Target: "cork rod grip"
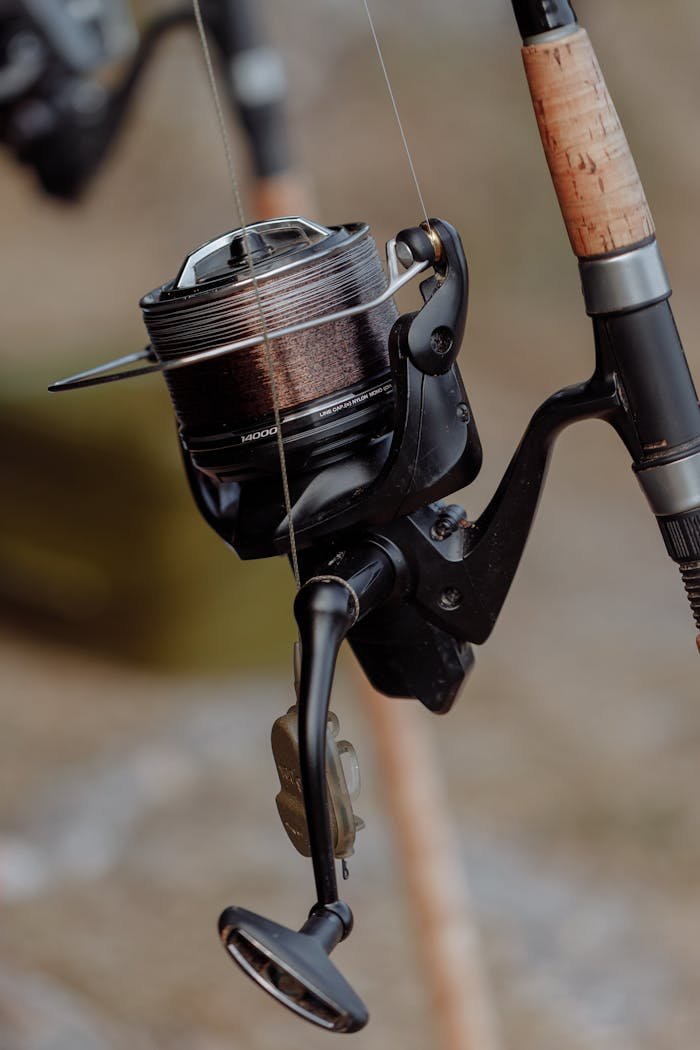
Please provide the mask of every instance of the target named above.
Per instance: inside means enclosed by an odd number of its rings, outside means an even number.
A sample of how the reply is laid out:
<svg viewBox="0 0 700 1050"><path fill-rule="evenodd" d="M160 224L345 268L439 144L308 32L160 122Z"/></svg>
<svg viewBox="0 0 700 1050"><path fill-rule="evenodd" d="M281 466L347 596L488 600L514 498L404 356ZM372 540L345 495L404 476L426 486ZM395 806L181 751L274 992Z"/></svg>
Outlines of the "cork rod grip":
<svg viewBox="0 0 700 1050"><path fill-rule="evenodd" d="M573 251L580 258L611 254L648 240L654 235L654 225L633 158L586 31L580 28L570 35L559 40L523 47L522 51L526 74L545 153Z"/></svg>

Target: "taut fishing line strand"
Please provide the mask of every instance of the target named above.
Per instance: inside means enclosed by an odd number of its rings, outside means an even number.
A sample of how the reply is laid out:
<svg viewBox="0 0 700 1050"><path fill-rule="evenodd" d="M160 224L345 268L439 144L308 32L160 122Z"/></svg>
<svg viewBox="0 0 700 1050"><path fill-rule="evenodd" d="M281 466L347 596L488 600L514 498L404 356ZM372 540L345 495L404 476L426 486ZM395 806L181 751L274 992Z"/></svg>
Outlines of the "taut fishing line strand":
<svg viewBox="0 0 700 1050"><path fill-rule="evenodd" d="M323 291L333 286L334 278L338 283L334 290L342 301L344 292L351 299L355 290L350 275L343 275L331 266L318 286L299 289L276 288L272 295L263 296L251 254L247 227L238 180L231 150L199 0L192 0L193 8L224 151L240 227L243 232L246 261L250 274L254 300L261 327L263 351L269 380L285 509L288 525L291 561L297 587L300 587L300 575L292 515L292 506L282 428L280 397L269 335L269 321L276 317L278 310L302 311ZM418 198L428 228L429 219L421 188L368 2L362 1ZM207 340L209 324L213 321L219 337L224 330L228 339L235 339L238 329L235 318L227 316L226 308L210 312L206 320L193 315L194 328L189 331L197 339ZM165 350L169 340L178 336L166 323L161 349ZM284 291L293 291L291 295L284 296Z"/></svg>
<svg viewBox="0 0 700 1050"><path fill-rule="evenodd" d="M294 577L298 589L301 582L293 523L290 491L282 431L282 423L276 379L267 325L256 274L251 254L247 228L238 181L234 165L225 123L199 0L192 0L194 13L201 43L210 86L214 101L220 132L225 152L240 227L244 236L246 258L258 306L263 338L263 343L271 390L285 511L287 516L290 547L290 555Z"/></svg>
<svg viewBox="0 0 700 1050"><path fill-rule="evenodd" d="M430 229L430 223L421 188L399 111L395 96L384 59L376 30L374 21L369 8L368 0L362 0L377 54L397 123L406 156L426 224Z"/></svg>

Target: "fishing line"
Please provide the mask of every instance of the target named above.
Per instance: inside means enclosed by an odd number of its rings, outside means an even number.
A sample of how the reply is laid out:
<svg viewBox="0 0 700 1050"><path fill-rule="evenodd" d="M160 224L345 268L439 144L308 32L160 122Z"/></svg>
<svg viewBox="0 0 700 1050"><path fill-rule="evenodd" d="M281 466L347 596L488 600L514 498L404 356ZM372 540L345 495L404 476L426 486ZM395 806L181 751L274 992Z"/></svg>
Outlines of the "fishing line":
<svg viewBox="0 0 700 1050"><path fill-rule="evenodd" d="M375 26L368 4L368 0L363 0L365 10L379 61L395 116L405 152L417 193L421 209L425 219L426 224L430 229L430 222L417 174L400 115L398 107L376 31Z"/></svg>
<svg viewBox="0 0 700 1050"><path fill-rule="evenodd" d="M292 516L292 507L282 429L282 423L277 384L267 325L249 242L247 227L241 196L225 123L199 0L192 0L194 13L199 35L225 153L240 227L243 232L246 258L258 307L263 339L263 346L270 384L285 510L287 515L291 562L297 588L301 586L301 581Z"/></svg>

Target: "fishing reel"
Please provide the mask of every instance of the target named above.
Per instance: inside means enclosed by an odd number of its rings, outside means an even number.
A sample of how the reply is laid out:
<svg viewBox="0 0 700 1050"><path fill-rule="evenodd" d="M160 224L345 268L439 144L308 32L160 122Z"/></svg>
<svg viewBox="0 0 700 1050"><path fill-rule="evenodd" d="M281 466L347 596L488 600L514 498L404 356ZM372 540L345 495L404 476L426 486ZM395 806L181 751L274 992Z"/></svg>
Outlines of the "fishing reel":
<svg viewBox="0 0 700 1050"><path fill-rule="evenodd" d="M366 1009L330 963L327 955L352 927L351 911L338 895L333 856L349 857L358 825L342 758L350 749L329 730L329 699L337 652L346 634L371 681L391 695L416 696L432 710L447 711L474 660L469 642L446 630L440 617L460 603L446 583L441 616L425 615L419 595L437 569L461 554L466 515L436 501L475 479L481 464L481 449L469 401L455 361L467 319L468 267L457 231L442 220L401 232L387 245L388 281L367 226L356 224L327 228L297 217L263 222L219 237L187 256L176 278L143 298L141 305L151 341L150 349L54 385L54 390L93 384L158 370L164 373L176 414L184 465L197 505L208 524L244 559L290 553L294 542L302 584L294 606L301 640L297 706L274 727L273 739L282 788L277 805L293 844L313 860L317 901L307 922L297 934L241 909L227 909L220 921L221 936L232 958L260 984L297 1013L336 1031L352 1031L366 1023ZM419 311L398 317L391 296L420 273L423 304ZM280 435L284 441L285 497L281 476Z"/></svg>
<svg viewBox="0 0 700 1050"><path fill-rule="evenodd" d="M329 954L352 931L352 912L339 897L334 861L350 856L359 824L343 763L349 747L339 740L329 704L337 653L346 637L371 683L386 695L416 698L435 713L448 711L473 663L472 643L484 643L493 629L517 569L536 510L554 440L565 427L581 419L604 418L632 443L631 424L609 346L599 338L596 369L590 381L559 391L537 409L492 500L477 520L442 499L475 479L482 461L478 434L456 359L466 324L468 267L457 231L440 219L401 232L387 244L388 280L366 225L356 224L327 228L300 218L284 218L229 232L189 254L176 277L141 301L150 348L54 384L53 389L67 389L163 371L173 403L186 475L201 514L218 535L244 559L289 554L300 578L294 609L301 641L296 704L273 728L273 744L281 786L277 807L293 845L312 860L316 902L298 933L239 907L227 908L218 923L222 940L232 959L265 990L297 1014L329 1030L352 1033L367 1023L367 1009L330 961ZM420 273L423 304L419 311L398 316L391 296Z"/></svg>
<svg viewBox="0 0 700 1050"><path fill-rule="evenodd" d="M317 900L298 933L239 907L226 908L219 921L220 936L231 958L266 991L301 1016L333 1031L353 1032L367 1023L367 1009L328 958L352 928L352 912L339 895L334 863L351 855L358 826L342 759L350 745L336 740L329 702L337 651L346 635L371 681L393 695L417 696L434 711L448 709L473 661L471 645L428 618L414 598L441 564L460 550L465 513L444 508L435 501L476 478L482 454L468 398L455 362L465 326L468 288L467 265L457 232L442 221L402 232L387 246L388 288L367 226L351 225L329 229L298 219L264 223L224 236L189 256L175 280L141 300L153 352L160 363L182 365L164 372L176 412L186 472L201 513L216 532L245 559L289 552L294 540L302 584L294 605L300 640L297 705L274 724L272 741L281 787L277 806L293 846L312 859ZM422 310L398 318L390 297L400 283L424 271ZM278 443L282 431L288 498L283 499ZM250 332L247 346L223 357L218 351ZM266 318L267 342L259 342L260 316ZM457 601L446 585L447 603Z"/></svg>

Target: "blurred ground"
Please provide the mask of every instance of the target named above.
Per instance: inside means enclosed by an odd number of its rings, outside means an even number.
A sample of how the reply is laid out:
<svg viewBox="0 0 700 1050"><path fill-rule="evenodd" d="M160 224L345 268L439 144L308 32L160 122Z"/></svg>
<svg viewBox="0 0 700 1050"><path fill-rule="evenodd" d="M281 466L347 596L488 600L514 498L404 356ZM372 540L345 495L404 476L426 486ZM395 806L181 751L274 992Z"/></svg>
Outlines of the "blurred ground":
<svg viewBox="0 0 700 1050"><path fill-rule="evenodd" d="M109 461L101 488L96 471L63 480L62 530L77 529L96 490L104 504L99 529L113 513L146 581L154 550L173 544L165 578L181 559L197 567L196 619L216 607L219 667L254 663L260 673L185 676L133 669L5 627L0 646L2 664L0 764L0 1045L5 1050L208 1050L326 1045L327 1039L271 1007L223 959L214 931L218 909L234 901L294 924L309 904L310 873L285 840L274 809L275 776L267 740L271 722L290 702L290 686L273 664L287 649L292 627L272 587L286 578L282 565L257 586L259 566L238 566L184 507L139 524L145 485L127 490ZM696 784L700 738L697 652L682 590L615 436L591 422L562 438L528 552L503 616L454 712L432 725L444 758L465 869L480 920L490 980L507 1047L532 1050L695 1050L698 1027L700 811ZM459 226L470 258L473 296L462 365L486 451L483 475L465 497L472 514L485 505L532 410L551 390L587 375L592 353L575 271L541 156L507 3L405 2L398 23L390 0L375 0L373 7L429 209ZM170 43L144 87L139 114L79 212L44 203L6 159L3 163L2 368L15 405L37 398L50 377L142 345L137 298L175 272L185 250L234 223L215 124L192 40ZM272 29L287 56L301 168L314 184L321 222L367 219L380 241L420 217L359 4L310 0L282 6L267 0ZM700 374L696 246L700 149L697 127L699 10L686 2L617 4L580 0L577 12L590 31L645 182L675 292L673 304L694 372ZM337 953L340 965L371 1007L372 1024L352 1042L358 1048L431 1046L430 1021L416 975L416 945L401 901L401 881L366 728L346 677L333 704L364 765L363 831L347 893L357 918L356 934ZM155 459L168 509L179 481L171 426L155 380L146 395L95 392L95 418L81 417L76 444L90 448L108 410L129 439L131 477L140 447ZM50 537L53 504L38 454L4 494L8 506L31 497ZM182 589L133 609L133 620L151 629L162 667L170 658L158 626L190 592ZM69 398L42 418L48 451L77 412ZM112 623L114 655L133 632L127 602ZM243 593L245 637L224 612ZM171 628L171 651L187 633L186 617ZM7 460L19 465L22 447L5 443ZM279 610L280 628L269 634L270 609Z"/></svg>

